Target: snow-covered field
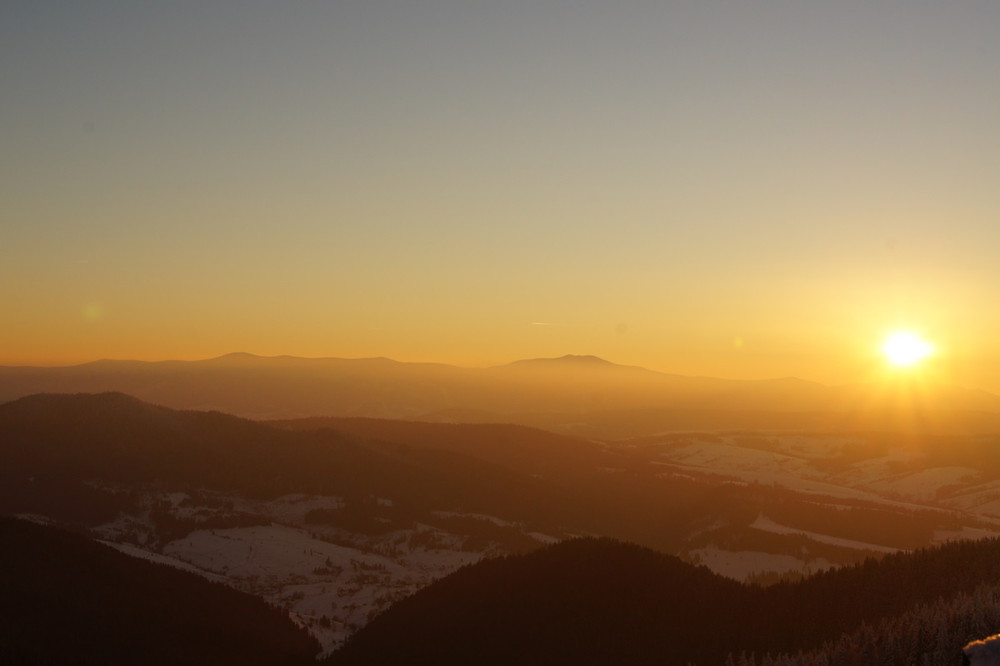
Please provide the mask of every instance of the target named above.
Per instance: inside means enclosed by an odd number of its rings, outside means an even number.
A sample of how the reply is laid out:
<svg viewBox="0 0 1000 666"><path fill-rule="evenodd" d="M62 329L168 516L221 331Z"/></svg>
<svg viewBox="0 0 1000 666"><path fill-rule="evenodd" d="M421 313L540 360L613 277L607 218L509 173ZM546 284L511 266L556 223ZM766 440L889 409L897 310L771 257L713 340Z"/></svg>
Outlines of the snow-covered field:
<svg viewBox="0 0 1000 666"><path fill-rule="evenodd" d="M162 551L165 555L193 565L201 570L225 576L236 587L259 595L280 605L313 630L327 648L332 647L393 602L460 566L478 560L483 554L444 550L408 549L403 533L396 534L397 557L391 558L359 548L338 545L316 537L306 529L277 524L216 530L200 530L165 545Z"/></svg>
<svg viewBox="0 0 1000 666"><path fill-rule="evenodd" d="M651 463L664 471L656 475L665 480L676 478L701 478L709 482L745 487L757 486L771 494L787 492L811 497L826 510L852 511L864 506L887 515L898 513L901 521L911 521L915 515L939 516L947 528L933 529L933 542L1000 535L1000 483L1000 479L991 479L984 471L971 466L925 464L925 454L919 448L897 445L877 447L864 438L829 435L778 435L746 433L730 435L691 435L687 437L670 436L659 443L647 443ZM754 548L740 549L699 533L723 527L729 530L719 534L731 534L733 529L754 530L776 535L798 535L820 545L866 553L890 553L899 550L889 534L885 544L824 534L822 529L805 529L784 524L766 515L758 515L752 522L718 525L692 534L693 546L683 554L723 575L741 579L754 574L769 573L811 572L817 568L809 557L779 552L768 553Z"/></svg>
<svg viewBox="0 0 1000 666"><path fill-rule="evenodd" d="M782 525L761 514L756 519L750 526L751 528L776 534L793 535L800 535L805 536L819 543L859 550L887 553L899 552L900 549L876 544L834 537L826 535Z"/></svg>
<svg viewBox="0 0 1000 666"><path fill-rule="evenodd" d="M801 451L801 442L797 441L798 456L784 452L749 448L732 438L722 442L695 441L681 446L673 446L661 452L656 463L680 470L726 476L744 483L782 487L796 492L848 499L874 501L880 499L879 495L864 488L830 482L829 475L818 470L814 464L817 458L827 458L825 446L816 457L806 457Z"/></svg>
<svg viewBox="0 0 1000 666"><path fill-rule="evenodd" d="M345 638L391 604L464 565L504 552L496 543L477 550L462 549L467 538L419 523L412 528L367 536L306 522L306 516L312 509L330 509L344 506L340 498L297 495L279 498L270 502L202 493L211 500L206 505L182 492L152 494L145 503L165 507L173 518L206 521L223 511L258 517L260 525L198 529L162 543L156 539L157 529L149 510L140 515L121 516L96 530L105 543L127 554L190 571L262 597L286 610L317 637L327 654L337 647ZM495 517L453 515L504 525ZM537 535L540 543L549 537Z"/></svg>
<svg viewBox="0 0 1000 666"><path fill-rule="evenodd" d="M901 449L892 450L885 455L863 459L836 471L830 469L829 462L851 447L862 447L864 442L846 437L745 435L701 439L694 434L689 442L671 442L659 448L654 463L683 472L708 473L740 482L785 488L795 492L848 500L859 500L901 507L906 505L946 507L1000 516L1000 481L983 485L983 472L974 468L960 466L920 467L917 452Z"/></svg>

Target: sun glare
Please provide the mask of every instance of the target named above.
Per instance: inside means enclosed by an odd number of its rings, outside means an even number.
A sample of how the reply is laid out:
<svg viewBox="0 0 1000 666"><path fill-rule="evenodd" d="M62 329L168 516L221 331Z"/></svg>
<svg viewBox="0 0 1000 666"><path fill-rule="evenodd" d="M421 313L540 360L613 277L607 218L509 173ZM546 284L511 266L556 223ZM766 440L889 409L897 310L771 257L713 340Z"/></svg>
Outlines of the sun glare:
<svg viewBox="0 0 1000 666"><path fill-rule="evenodd" d="M882 351L885 357L890 364L897 367L910 367L918 364L933 353L934 349L932 345L913 332L907 331L898 331L891 334L882 345Z"/></svg>

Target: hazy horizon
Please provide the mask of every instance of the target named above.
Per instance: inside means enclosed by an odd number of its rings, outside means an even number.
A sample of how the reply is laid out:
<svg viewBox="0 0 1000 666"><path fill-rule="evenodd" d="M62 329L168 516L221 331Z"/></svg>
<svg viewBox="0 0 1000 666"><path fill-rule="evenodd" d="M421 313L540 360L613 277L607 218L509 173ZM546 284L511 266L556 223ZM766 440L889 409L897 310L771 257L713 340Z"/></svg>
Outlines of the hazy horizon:
<svg viewBox="0 0 1000 666"><path fill-rule="evenodd" d="M433 0L419 3L211 4L22 3L6 7L0 28L5 225L2 235L0 365L68 365L103 358L152 360L210 358L241 349L260 355L371 357L483 367L525 358L586 354L669 373L743 379L792 376L832 385L864 381L885 371L878 345L894 329L916 330L936 346L917 374L1000 392L995 256L1000 237L995 198L1000 93L992 83L1000 52L1000 6L895 1L806 6L773 0L757 3L461 3Z"/></svg>
<svg viewBox="0 0 1000 666"><path fill-rule="evenodd" d="M594 359L604 365L646 370L663 375L694 378L717 379L727 381L765 382L774 380L793 379L835 388L859 385L884 386L888 387L898 383L911 386L922 392L934 391L936 387L942 388L951 387L985 391L1000 395L1000 388L961 384L944 375L929 370L925 367L913 368L895 368L878 354L874 354L868 374L846 381L825 381L794 374L765 376L735 377L722 374L685 373L628 363L621 363L617 359L601 357L595 354L563 354L556 356L507 359L494 363L486 363L477 365L447 362L435 359L406 359L383 355L353 357L333 355L319 356L300 356L292 354L260 354L244 351L232 351L214 356L194 358L134 358L116 357L94 358L76 362L40 364L18 364L0 365L0 368L68 368L101 362L180 363L206 362L236 356L247 356L259 359L292 359L300 361L318 361L329 360L348 361L385 360L404 365L446 366L466 370L486 370L519 364L528 361L560 361L566 359Z"/></svg>

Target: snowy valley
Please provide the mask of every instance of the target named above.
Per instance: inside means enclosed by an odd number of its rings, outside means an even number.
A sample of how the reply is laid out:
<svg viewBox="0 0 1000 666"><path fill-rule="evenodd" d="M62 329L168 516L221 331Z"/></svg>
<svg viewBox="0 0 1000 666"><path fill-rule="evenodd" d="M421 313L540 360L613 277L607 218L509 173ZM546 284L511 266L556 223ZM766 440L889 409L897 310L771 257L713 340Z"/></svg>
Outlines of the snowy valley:
<svg viewBox="0 0 1000 666"><path fill-rule="evenodd" d="M921 436L887 433L672 432L622 440L581 439L516 425L427 423L365 419L324 419L266 425L218 413L173 411L118 394L30 397L0 406L5 458L3 512L80 531L128 555L168 564L265 599L315 636L326 656L399 601L470 564L505 555L525 554L574 537L609 537L653 548L732 579L765 585L951 541L1000 535L1000 449L996 438L982 435Z"/></svg>
<svg viewBox="0 0 1000 666"><path fill-rule="evenodd" d="M417 590L467 564L512 551L515 544L495 541L473 534L451 532L425 523L374 534L353 532L316 521L314 512L344 509L342 498L299 495L283 496L271 501L254 500L204 491L193 496L184 492L159 493L149 490L140 503L150 509L138 514L120 514L114 521L92 528L96 537L126 554L182 568L263 598L288 611L293 620L307 628L319 641L326 655L340 645L348 635L365 625L374 615ZM465 526L481 525L483 533L507 532L514 537L520 537L520 527L485 516L444 513L444 522L460 520ZM557 538L534 533L520 538L541 544ZM390 500L380 500L383 507L391 506Z"/></svg>

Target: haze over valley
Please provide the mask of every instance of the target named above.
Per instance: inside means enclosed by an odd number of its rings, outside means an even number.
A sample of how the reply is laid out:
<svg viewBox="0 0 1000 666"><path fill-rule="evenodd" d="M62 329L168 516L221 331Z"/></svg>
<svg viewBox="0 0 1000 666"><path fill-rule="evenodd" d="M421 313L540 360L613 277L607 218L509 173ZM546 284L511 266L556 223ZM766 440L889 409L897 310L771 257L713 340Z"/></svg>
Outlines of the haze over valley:
<svg viewBox="0 0 1000 666"><path fill-rule="evenodd" d="M206 360L151 362L106 360L66 367L0 367L0 399L12 399L37 392L123 392L157 404L184 409L217 410L259 420L324 416L353 416L440 421L521 423L584 436L614 439L678 430L728 430L746 428L788 431L802 430L928 429L944 433L997 431L1000 397L988 392L910 376L833 387L792 377L766 380L731 380L660 373L635 366L622 366L594 356L566 356L523 360L489 368L469 368L440 364L399 362L386 358L347 359L333 358L261 357L241 352Z"/></svg>

